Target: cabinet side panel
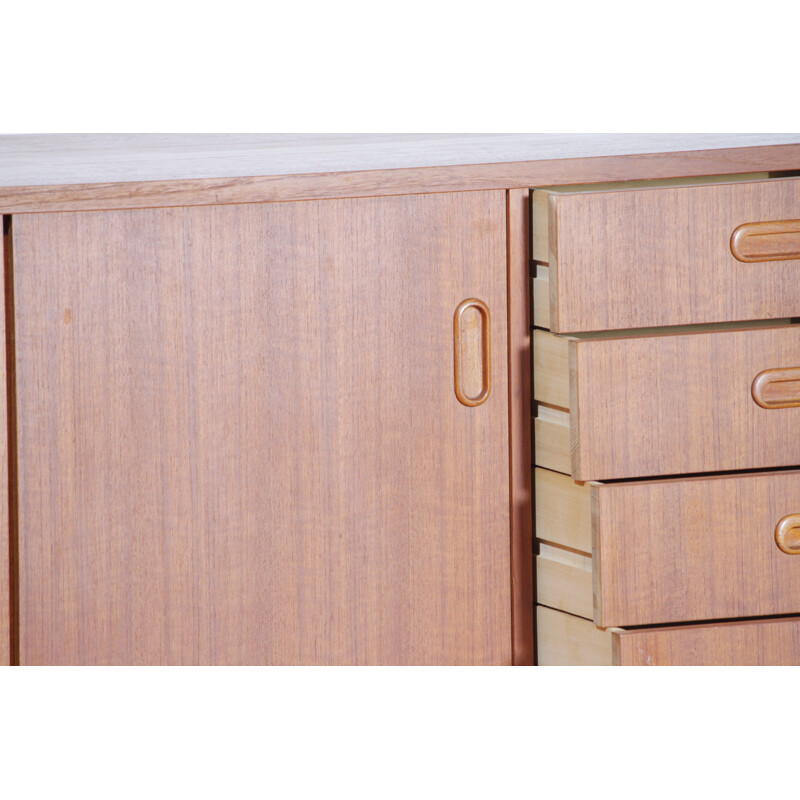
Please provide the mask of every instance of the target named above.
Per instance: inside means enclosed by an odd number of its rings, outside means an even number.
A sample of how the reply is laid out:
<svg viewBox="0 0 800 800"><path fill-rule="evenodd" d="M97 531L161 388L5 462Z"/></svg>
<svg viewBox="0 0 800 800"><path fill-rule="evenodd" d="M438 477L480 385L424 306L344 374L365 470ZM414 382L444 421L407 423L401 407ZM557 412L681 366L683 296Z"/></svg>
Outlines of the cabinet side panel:
<svg viewBox="0 0 800 800"><path fill-rule="evenodd" d="M10 271L12 267L10 218L6 216L3 220L3 242L0 248L0 272L4 277L4 302L0 303L0 329L5 332L7 346L0 361L0 665L7 665L11 663L12 653L12 621L11 616L12 602L11 597L12 589L9 529L10 525L9 504L10 497L9 482L8 427L7 390L7 353L14 351L8 345L14 331L6 329L6 305L8 301L7 288L10 284ZM13 315L9 315L9 321L13 320Z"/></svg>
<svg viewBox="0 0 800 800"><path fill-rule="evenodd" d="M514 664L531 665L534 661L533 628L532 508L531 355L531 325L528 287L530 281L529 194L527 190L508 191L508 242L509 386L511 519L511 544Z"/></svg>
<svg viewBox="0 0 800 800"><path fill-rule="evenodd" d="M25 215L16 231L17 271L21 663L373 664L510 663L509 515L505 192L486 192L279 204ZM453 385L453 313L460 302L473 296L483 300L491 310L494 375L489 400L475 409L459 404Z"/></svg>

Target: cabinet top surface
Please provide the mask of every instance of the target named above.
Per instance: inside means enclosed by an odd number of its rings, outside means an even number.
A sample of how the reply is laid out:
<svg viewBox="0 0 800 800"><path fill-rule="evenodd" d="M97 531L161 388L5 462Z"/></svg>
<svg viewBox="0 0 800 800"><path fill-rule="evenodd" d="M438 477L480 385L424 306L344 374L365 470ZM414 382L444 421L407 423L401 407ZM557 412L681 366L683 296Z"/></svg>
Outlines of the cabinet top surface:
<svg viewBox="0 0 800 800"><path fill-rule="evenodd" d="M754 147L800 143L800 134L720 133L654 134L44 134L0 135L0 187L9 187L296 175L525 162Z"/></svg>

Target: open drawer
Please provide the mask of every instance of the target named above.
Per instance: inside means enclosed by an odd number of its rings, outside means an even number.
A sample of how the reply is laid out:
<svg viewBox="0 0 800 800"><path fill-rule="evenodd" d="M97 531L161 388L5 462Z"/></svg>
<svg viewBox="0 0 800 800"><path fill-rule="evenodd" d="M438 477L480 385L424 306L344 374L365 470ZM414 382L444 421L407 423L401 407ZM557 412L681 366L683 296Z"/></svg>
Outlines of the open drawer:
<svg viewBox="0 0 800 800"><path fill-rule="evenodd" d="M532 192L533 259L548 266L549 300L548 328L561 333L777 318L795 315L800 305L800 180L793 178L747 180L741 175L735 183L719 177L717 184L649 187L628 185L557 188Z"/></svg>
<svg viewBox="0 0 800 800"><path fill-rule="evenodd" d="M576 666L794 666L800 664L800 617L740 621L626 630L617 628L598 630L589 621L540 606L537 611L538 647L538 665L543 666L571 665Z"/></svg>
<svg viewBox="0 0 800 800"><path fill-rule="evenodd" d="M800 325L755 324L732 330L701 330L560 337L545 331L534 331L534 398L540 406L535 427L536 464L570 473L576 480L604 480L782 467L800 464Z"/></svg>
<svg viewBox="0 0 800 800"><path fill-rule="evenodd" d="M698 620L800 614L800 470L604 484L577 484L567 476L539 468L535 472L536 504L536 531L541 550L537 558L537 590L539 603L593 620L599 627L653 625Z"/></svg>

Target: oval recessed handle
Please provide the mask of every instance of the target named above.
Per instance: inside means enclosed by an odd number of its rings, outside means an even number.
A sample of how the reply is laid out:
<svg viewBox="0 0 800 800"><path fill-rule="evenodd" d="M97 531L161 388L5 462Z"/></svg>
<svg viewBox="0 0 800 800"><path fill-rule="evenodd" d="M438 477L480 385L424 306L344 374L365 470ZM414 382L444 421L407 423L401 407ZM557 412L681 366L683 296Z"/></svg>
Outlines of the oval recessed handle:
<svg viewBox="0 0 800 800"><path fill-rule="evenodd" d="M800 514L792 514L784 517L778 522L775 531L775 540L778 547L781 551L790 555L800 554Z"/></svg>
<svg viewBox="0 0 800 800"><path fill-rule="evenodd" d="M456 396L463 405L471 407L479 406L487 400L491 391L491 326L489 309L483 301L472 297L460 303L455 312L453 321L454 341L454 383ZM471 388L477 388L477 393L470 394ZM465 384L476 384L473 386L465 386ZM480 332L476 331L479 324Z"/></svg>
<svg viewBox="0 0 800 800"><path fill-rule="evenodd" d="M790 220L742 224L736 228L731 237L730 249L736 259L744 263L800 259L800 220Z"/></svg>
<svg viewBox="0 0 800 800"><path fill-rule="evenodd" d="M780 409L800 406L800 367L791 367L793 368L770 369L760 372L753 381L751 388L751 393L754 401L761 407L767 409Z"/></svg>

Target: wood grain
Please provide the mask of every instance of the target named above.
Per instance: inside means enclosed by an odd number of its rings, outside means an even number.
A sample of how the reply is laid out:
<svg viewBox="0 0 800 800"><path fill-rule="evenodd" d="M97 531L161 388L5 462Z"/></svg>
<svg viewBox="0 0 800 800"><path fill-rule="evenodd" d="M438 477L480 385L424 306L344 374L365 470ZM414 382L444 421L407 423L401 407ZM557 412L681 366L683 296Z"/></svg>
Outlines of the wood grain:
<svg viewBox="0 0 800 800"><path fill-rule="evenodd" d="M787 515L800 512L800 472L790 471L706 478L607 484L591 487L593 506L593 555L598 588L595 620L600 627L629 626L800 613L800 560L781 552L775 541L776 524Z"/></svg>
<svg viewBox="0 0 800 800"><path fill-rule="evenodd" d="M534 330L533 335L534 365L534 397L536 401L568 410L570 403L569 339L539 330Z"/></svg>
<svg viewBox="0 0 800 800"><path fill-rule="evenodd" d="M537 662L539 666L611 666L613 640L610 632L598 630L591 621L542 606L537 606Z"/></svg>
<svg viewBox="0 0 800 800"><path fill-rule="evenodd" d="M7 398L8 394L6 358L0 358L0 665L9 665L12 661L12 651L16 649L12 642L14 636L12 618L12 592L10 524L9 447L8 435L9 431ZM0 244L0 272L4 277L4 300L0 305L0 329L6 333L6 341L8 346L8 332L6 328L6 307L7 297L5 289L8 285L7 267L10 271L12 262L10 230L6 231L7 220L3 220L3 240Z"/></svg>
<svg viewBox="0 0 800 800"><path fill-rule="evenodd" d="M759 665L784 666L800 666L800 617L782 619L732 622L714 625L682 626L670 628L640 629L633 631L615 631L612 636L614 664L626 666L753 666Z"/></svg>
<svg viewBox="0 0 800 800"><path fill-rule="evenodd" d="M531 194L531 230L533 259L540 266L546 266L551 260L550 241L557 239L556 235L551 236L551 195L578 192L606 192L622 190L692 186L713 183L722 183L741 182L745 180L765 180L771 177L770 172L750 172L731 175L708 175L660 179L582 184L561 187L553 186L534 190ZM553 209L555 209L555 198L553 198Z"/></svg>
<svg viewBox="0 0 800 800"><path fill-rule="evenodd" d="M537 467L534 473L535 499L535 535L540 540L589 554L592 549L592 508L591 489L588 484L577 484L570 476Z"/></svg>
<svg viewBox="0 0 800 800"><path fill-rule="evenodd" d="M800 168L800 144L783 145L593 157L579 157L466 165L252 176L249 172L241 176L195 179L149 180L62 184L55 180L47 185L9 186L0 189L0 213L121 209L250 203L460 191L479 191L495 189L526 189L530 187L766 171L794 170Z"/></svg>
<svg viewBox="0 0 800 800"><path fill-rule="evenodd" d="M800 218L800 180L788 178L737 184L582 193L555 193L550 195L550 326L553 331L572 332L791 317L797 315L800 304L800 259L743 264L734 257L729 243L733 233L741 224Z"/></svg>
<svg viewBox="0 0 800 800"><path fill-rule="evenodd" d="M593 582L592 561L590 557L559 547L555 547L542 543L539 547L539 553L536 558L536 571L537 603L588 619L593 618Z"/></svg>
<svg viewBox="0 0 800 800"><path fill-rule="evenodd" d="M572 468L570 452L570 443L571 431L569 414L543 406L539 406L534 423L534 445L535 465L558 472L569 474Z"/></svg>
<svg viewBox="0 0 800 800"><path fill-rule="evenodd" d="M500 192L271 205L20 216L14 223L18 392L21 664L487 664L511 662L507 373L495 368L492 395L479 409L459 405L453 391L452 318L459 301L479 296L502 321L506 311L506 200ZM494 364L503 364L507 347L505 325L494 325Z"/></svg>
<svg viewBox="0 0 800 800"><path fill-rule="evenodd" d="M537 610L537 644L538 664L544 666L745 666L750 665L797 666L800 662L800 618L796 617L696 625L626 630L615 628L604 631L597 629L590 621L562 612L539 606Z"/></svg>
<svg viewBox="0 0 800 800"><path fill-rule="evenodd" d="M539 263L546 263L550 261L549 248L549 191L532 191L531 196L531 227L532 259Z"/></svg>
<svg viewBox="0 0 800 800"><path fill-rule="evenodd" d="M571 376L570 401L572 476L581 481L768 468L800 464L800 408L763 409L752 400L751 385L754 377L765 369L796 366L800 348L800 326L781 327L707 333L570 341Z"/></svg>
<svg viewBox="0 0 800 800"><path fill-rule="evenodd" d="M549 329L550 325L549 277L548 272L548 268L541 265L537 265L536 274L532 281L532 294L533 322L534 326L540 328Z"/></svg>
<svg viewBox="0 0 800 800"><path fill-rule="evenodd" d="M532 479L531 329L530 308L528 303L527 288L530 278L529 213L529 193L526 189L507 192L508 292L508 382L510 463L511 575L513 620L513 659L515 664L532 665L535 659L534 640L533 538Z"/></svg>

